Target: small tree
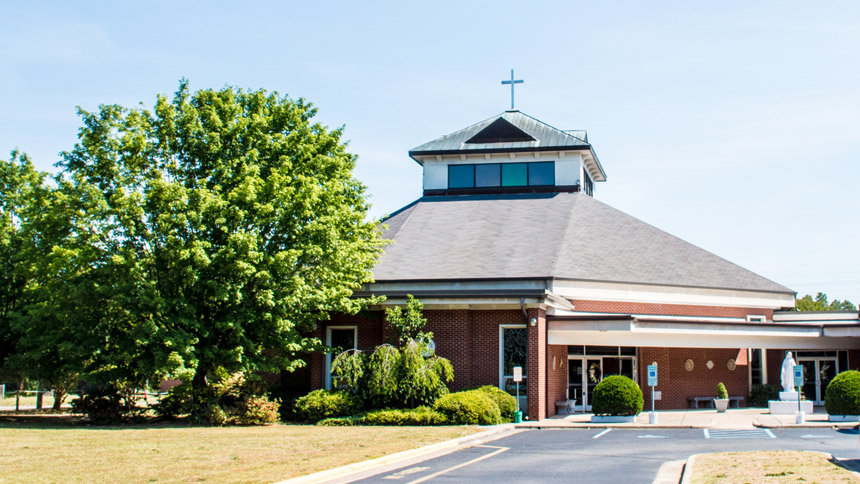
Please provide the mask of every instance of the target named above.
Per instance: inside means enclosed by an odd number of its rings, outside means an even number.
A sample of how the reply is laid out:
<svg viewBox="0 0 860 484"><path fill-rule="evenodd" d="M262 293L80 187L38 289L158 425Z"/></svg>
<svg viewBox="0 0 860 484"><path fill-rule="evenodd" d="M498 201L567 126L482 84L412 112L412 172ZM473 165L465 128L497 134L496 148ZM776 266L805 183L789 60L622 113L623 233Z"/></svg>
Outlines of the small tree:
<svg viewBox="0 0 860 484"><path fill-rule="evenodd" d="M409 340L424 341L429 342L432 338L434 334L422 332L427 321L422 315L423 307L423 303L411 295L407 295L407 301L405 309L398 306L392 307L385 310L386 321L389 328L389 339L391 344L398 345L405 345Z"/></svg>
<svg viewBox="0 0 860 484"><path fill-rule="evenodd" d="M386 309L386 316L394 340L398 344L384 344L377 347L369 356L357 350L349 350L341 353L332 361L332 370L337 382L358 395L372 408L399 407L413 408L422 405L431 405L439 397L449 392L445 384L453 380L453 368L449 360L437 356L429 343L432 339L432 333L422 331L426 322L421 313L423 304L409 294L405 311L399 307Z"/></svg>

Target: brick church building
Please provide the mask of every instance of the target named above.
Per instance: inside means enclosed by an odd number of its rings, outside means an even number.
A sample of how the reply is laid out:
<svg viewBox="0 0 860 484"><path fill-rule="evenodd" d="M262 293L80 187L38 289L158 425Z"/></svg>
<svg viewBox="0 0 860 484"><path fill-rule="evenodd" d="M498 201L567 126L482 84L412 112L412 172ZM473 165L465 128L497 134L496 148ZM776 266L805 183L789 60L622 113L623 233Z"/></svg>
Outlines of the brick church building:
<svg viewBox="0 0 860 484"><path fill-rule="evenodd" d="M724 382L730 395L747 397L753 384L779 383L779 367L788 349L806 370L805 396L820 405L826 385L838 371L860 368L860 322L857 313L794 313L795 292L594 199L595 186L607 177L585 131L562 131L518 111L511 110L412 149L408 155L423 167L423 196L385 219L384 237L393 240L373 270L375 281L357 295L386 295L386 303L356 316L335 316L315 334L327 345L368 350L383 342L384 306L404 304L407 293L421 299L438 354L451 360L455 373L452 391L490 383L513 393L512 367L523 366L521 406L533 420L556 414L556 402L575 400L576 411L588 411L593 388L605 375L624 374L640 384L650 409L650 391L646 391L645 367L655 361L659 369L657 409L684 409L697 397L713 397L718 382ZM306 389L330 387L330 355L313 355L305 369L288 377Z"/></svg>

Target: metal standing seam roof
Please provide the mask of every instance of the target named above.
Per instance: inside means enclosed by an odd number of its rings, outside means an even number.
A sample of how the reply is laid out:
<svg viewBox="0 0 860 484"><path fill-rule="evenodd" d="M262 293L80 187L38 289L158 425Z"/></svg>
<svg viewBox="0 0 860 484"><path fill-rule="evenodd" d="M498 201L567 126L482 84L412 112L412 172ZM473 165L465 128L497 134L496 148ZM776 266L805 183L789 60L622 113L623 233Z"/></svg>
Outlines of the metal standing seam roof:
<svg viewBox="0 0 860 484"><path fill-rule="evenodd" d="M424 197L387 218L384 237L393 240L373 270L376 281L554 278L773 292L795 294L792 290L767 279L581 193L550 193L542 194L471 195L442 197Z"/></svg>
<svg viewBox="0 0 860 484"><path fill-rule="evenodd" d="M410 156L418 156L424 154L436 154L442 152L458 153L471 151L490 150L547 149L573 148L580 149L590 148L585 130L563 131L549 125L518 111L506 111L506 112L416 147L409 151ZM503 143L465 143L470 139L499 118L509 122L535 139L534 141L526 141Z"/></svg>

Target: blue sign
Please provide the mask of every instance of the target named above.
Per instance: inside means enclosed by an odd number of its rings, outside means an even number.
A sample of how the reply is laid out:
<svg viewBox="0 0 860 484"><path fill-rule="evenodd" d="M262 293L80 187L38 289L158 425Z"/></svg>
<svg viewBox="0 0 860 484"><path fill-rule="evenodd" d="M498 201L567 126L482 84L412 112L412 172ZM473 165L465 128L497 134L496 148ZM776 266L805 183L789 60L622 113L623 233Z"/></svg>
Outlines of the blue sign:
<svg viewBox="0 0 860 484"><path fill-rule="evenodd" d="M647 372L648 386L657 386L657 365L647 365Z"/></svg>
<svg viewBox="0 0 860 484"><path fill-rule="evenodd" d="M803 370L803 366L797 364L794 368L794 386L799 387L803 385L804 379Z"/></svg>

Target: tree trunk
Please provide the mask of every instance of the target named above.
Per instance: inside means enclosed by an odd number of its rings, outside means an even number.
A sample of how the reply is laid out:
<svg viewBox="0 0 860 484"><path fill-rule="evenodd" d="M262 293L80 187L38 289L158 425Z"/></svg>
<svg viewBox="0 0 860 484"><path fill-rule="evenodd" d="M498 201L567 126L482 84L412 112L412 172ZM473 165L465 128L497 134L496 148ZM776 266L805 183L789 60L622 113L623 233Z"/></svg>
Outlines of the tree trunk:
<svg viewBox="0 0 860 484"><path fill-rule="evenodd" d="M54 401L52 407L52 411L59 411L63 402L68 394L64 390L54 389Z"/></svg>
<svg viewBox="0 0 860 484"><path fill-rule="evenodd" d="M207 403L205 398L204 398L208 384L206 376L207 374L206 366L199 363L191 383L192 389L192 400L191 417L194 419L204 418Z"/></svg>

